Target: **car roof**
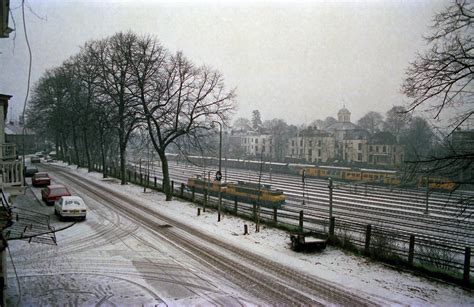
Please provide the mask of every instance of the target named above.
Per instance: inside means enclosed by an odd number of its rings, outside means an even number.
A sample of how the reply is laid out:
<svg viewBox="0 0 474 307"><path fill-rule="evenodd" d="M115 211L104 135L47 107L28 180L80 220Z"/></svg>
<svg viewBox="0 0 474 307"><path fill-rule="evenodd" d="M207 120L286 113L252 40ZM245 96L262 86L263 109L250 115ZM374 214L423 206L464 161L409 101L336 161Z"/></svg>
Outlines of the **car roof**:
<svg viewBox="0 0 474 307"><path fill-rule="evenodd" d="M78 200L83 201L83 199L81 197L77 196L62 196L61 198L64 200Z"/></svg>
<svg viewBox="0 0 474 307"><path fill-rule="evenodd" d="M44 172L38 172L33 176L38 176L36 177L43 176L49 176L48 173Z"/></svg>
<svg viewBox="0 0 474 307"><path fill-rule="evenodd" d="M65 188L66 188L65 186L60 184L55 184L57 185L49 185L48 188L50 189Z"/></svg>

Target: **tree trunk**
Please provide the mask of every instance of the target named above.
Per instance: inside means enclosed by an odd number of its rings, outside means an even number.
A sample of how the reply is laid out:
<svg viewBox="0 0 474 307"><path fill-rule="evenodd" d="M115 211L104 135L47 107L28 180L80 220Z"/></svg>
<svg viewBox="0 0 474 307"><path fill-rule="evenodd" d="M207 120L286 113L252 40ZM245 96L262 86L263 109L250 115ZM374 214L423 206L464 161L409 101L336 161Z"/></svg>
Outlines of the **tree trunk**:
<svg viewBox="0 0 474 307"><path fill-rule="evenodd" d="M120 170L121 184L124 185L127 183L126 178L126 162L125 155L126 145L122 142L121 141L120 148Z"/></svg>
<svg viewBox="0 0 474 307"><path fill-rule="evenodd" d="M170 183L170 178L169 173L168 162L164 151L158 151L158 154L162 163L161 164L162 168L163 180L163 192L165 193L166 197L166 201L171 201L172 199L172 193Z"/></svg>
<svg viewBox="0 0 474 307"><path fill-rule="evenodd" d="M91 158L89 144L87 134L87 130L85 126L83 129L83 139L85 152L86 156L87 164L88 171L90 172L92 167L91 162Z"/></svg>
<svg viewBox="0 0 474 307"><path fill-rule="evenodd" d="M74 125L73 124L72 134L74 150L74 161L76 165L80 166L80 162L79 151L77 141L76 129Z"/></svg>

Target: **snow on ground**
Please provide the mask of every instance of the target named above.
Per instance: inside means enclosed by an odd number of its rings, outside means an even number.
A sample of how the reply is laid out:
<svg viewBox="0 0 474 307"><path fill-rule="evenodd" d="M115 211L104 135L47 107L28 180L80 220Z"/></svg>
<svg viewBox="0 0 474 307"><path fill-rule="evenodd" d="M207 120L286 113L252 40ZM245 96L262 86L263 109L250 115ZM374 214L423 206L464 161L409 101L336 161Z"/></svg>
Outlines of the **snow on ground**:
<svg viewBox="0 0 474 307"><path fill-rule="evenodd" d="M388 299L396 304L409 305L465 306L474 305L474 293L457 286L403 272L396 271L380 263L374 262L364 257L356 256L333 247L329 246L322 252L307 254L297 253L291 250L289 235L284 231L263 226L259 233L255 233L255 224L239 218L224 214L221 222L217 222L217 211L208 209L197 217L197 210L198 206L187 201L177 200L166 202L163 193L148 190L144 193L143 188L132 184L120 185L119 181L111 178L103 181L102 174L94 172L88 173L86 169L77 169L73 166L68 166L78 174L105 185L110 188L142 200L143 204L178 221L192 226L199 230L214 234L221 239L269 258L286 266L294 268L335 283L348 290L357 293L364 292L372 296ZM249 225L249 235L243 235L244 224Z"/></svg>

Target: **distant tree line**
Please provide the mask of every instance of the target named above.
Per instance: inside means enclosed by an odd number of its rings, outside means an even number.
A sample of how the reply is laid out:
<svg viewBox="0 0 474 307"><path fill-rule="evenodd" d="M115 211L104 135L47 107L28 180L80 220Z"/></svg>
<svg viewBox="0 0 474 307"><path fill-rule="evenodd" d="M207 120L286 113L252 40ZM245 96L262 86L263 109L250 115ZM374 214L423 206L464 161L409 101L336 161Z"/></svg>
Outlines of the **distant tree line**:
<svg viewBox="0 0 474 307"><path fill-rule="evenodd" d="M42 136L54 144L58 155L63 158L69 157L73 162L91 169L93 163L99 162L103 165L118 164L122 184L126 184L126 150L133 133L145 136L160 159L163 173L163 188L169 201L171 197L170 182L166 151L171 146L182 149L199 147L201 136L216 129L215 122L226 123L235 106L234 91L225 89L222 73L205 66L197 66L185 57L182 52L171 53L162 46L156 38L149 36L140 36L131 32L119 33L104 39L87 42L81 49L79 53L71 57L58 67L46 71L35 85L27 112L28 126Z"/></svg>

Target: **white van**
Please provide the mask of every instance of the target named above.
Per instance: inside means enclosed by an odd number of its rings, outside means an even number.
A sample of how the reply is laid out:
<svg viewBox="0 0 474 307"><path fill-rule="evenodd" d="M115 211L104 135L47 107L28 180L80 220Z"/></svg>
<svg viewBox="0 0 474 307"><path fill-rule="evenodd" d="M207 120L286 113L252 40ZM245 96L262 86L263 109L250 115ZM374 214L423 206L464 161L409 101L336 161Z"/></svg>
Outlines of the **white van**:
<svg viewBox="0 0 474 307"><path fill-rule="evenodd" d="M63 196L55 202L55 213L59 218L61 220L65 218L75 218L85 220L87 212L87 208L82 198L78 196Z"/></svg>

